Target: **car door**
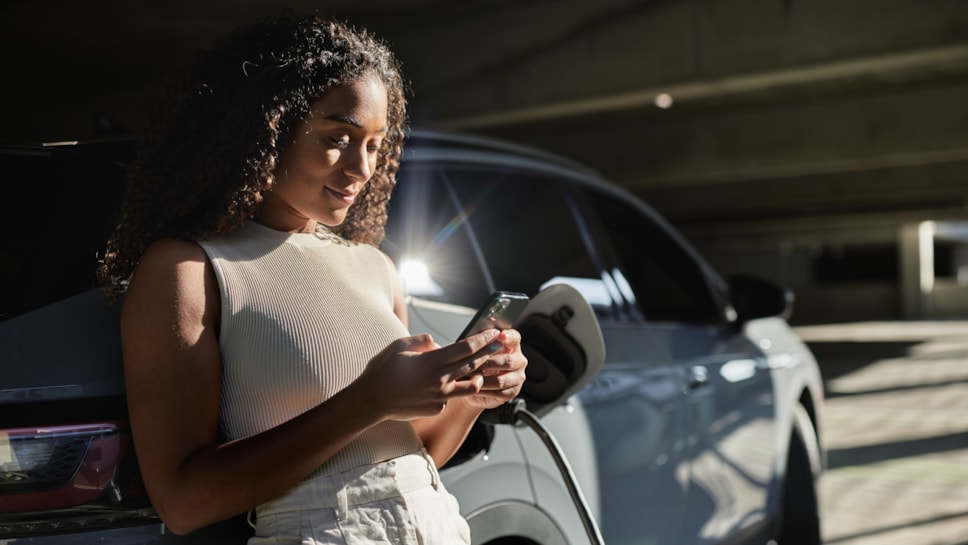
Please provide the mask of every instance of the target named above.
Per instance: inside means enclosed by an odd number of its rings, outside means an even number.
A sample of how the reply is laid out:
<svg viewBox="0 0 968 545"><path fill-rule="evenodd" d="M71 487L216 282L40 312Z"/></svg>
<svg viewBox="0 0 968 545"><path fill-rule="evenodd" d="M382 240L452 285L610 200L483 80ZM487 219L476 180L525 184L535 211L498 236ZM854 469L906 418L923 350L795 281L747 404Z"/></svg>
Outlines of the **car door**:
<svg viewBox="0 0 968 545"><path fill-rule="evenodd" d="M548 284L569 283L584 295L597 314L606 344L605 371L580 393L592 436L591 448L600 496L600 524L609 543L661 537L662 542L675 542L675 525L685 507L687 485L677 479L685 473L684 411L680 378L668 364L671 360L662 341L642 342L643 330L630 320L612 276L604 272L602 260L577 206L567 191L568 181L556 173L507 168L500 172L467 170L450 172L450 181L470 223L495 288L523 292L533 295ZM645 519L626 506L650 501L651 495L662 500L654 502L667 507L674 518ZM541 500L568 503L569 499L541 493L542 482L536 478L535 485ZM567 449L573 464L578 448ZM560 440L568 434L567 430L555 431Z"/></svg>
<svg viewBox="0 0 968 545"><path fill-rule="evenodd" d="M589 217L590 229L597 234L608 271L618 286L628 312L628 322L622 325L624 350L642 357L628 360L605 375L615 382L631 375L643 376L650 372L661 377L667 396L678 401L666 401L669 411L681 411L681 415L667 419L684 427L674 437L668 459L648 450L626 472L615 471L602 486L608 490L623 487L640 491L636 504L616 504L616 525L606 529L617 538L609 543L629 542L636 534L659 543L717 543L767 531L766 509L774 465L774 407L772 378L762 352L730 320L731 309L720 281L671 229L650 210L621 193L585 188L576 195ZM625 445L652 444L657 433L650 425L628 429ZM672 484L653 488L652 480L674 481L679 488L671 498L665 494ZM614 449L613 456L635 458L632 446ZM647 472L642 466L664 464L666 469Z"/></svg>

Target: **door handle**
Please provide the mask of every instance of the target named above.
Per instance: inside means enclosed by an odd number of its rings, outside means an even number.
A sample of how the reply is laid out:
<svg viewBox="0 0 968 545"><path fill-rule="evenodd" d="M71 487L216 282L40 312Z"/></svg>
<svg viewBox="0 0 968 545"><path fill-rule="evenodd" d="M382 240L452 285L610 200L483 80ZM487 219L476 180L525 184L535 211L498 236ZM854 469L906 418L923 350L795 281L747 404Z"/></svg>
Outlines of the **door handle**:
<svg viewBox="0 0 968 545"><path fill-rule="evenodd" d="M687 391L692 391L708 383L709 381L708 373L706 367L701 365L694 365L689 369L686 387Z"/></svg>

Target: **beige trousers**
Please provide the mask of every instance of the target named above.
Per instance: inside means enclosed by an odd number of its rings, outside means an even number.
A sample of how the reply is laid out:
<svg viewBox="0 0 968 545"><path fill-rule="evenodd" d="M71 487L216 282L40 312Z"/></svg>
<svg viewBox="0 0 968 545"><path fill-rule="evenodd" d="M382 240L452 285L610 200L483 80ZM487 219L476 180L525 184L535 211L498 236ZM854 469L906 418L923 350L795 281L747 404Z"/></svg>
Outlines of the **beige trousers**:
<svg viewBox="0 0 968 545"><path fill-rule="evenodd" d="M432 459L424 450L376 464L357 468L341 473L314 478L301 483L281 497L256 508L255 535L248 541L248 545L370 545L374 544L413 545L470 545L469 527L459 512L456 499L444 488Z"/></svg>

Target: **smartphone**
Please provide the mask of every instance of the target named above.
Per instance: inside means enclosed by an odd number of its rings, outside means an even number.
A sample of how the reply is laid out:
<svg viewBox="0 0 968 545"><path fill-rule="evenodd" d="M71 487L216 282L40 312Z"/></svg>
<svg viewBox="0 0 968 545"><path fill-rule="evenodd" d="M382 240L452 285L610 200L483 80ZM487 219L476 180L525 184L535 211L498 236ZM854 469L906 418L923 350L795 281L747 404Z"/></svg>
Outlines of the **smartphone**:
<svg viewBox="0 0 968 545"><path fill-rule="evenodd" d="M500 329L507 329L511 327L527 306L529 302L529 297L521 293L499 291L490 295L487 302L480 308L458 338L458 340L491 328Z"/></svg>

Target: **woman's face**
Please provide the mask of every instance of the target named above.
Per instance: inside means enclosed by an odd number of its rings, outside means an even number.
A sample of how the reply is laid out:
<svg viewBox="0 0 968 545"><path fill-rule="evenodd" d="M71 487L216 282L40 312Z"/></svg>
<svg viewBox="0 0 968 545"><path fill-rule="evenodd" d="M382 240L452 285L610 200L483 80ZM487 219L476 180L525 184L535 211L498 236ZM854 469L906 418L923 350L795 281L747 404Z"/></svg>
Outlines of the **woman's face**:
<svg viewBox="0 0 968 545"><path fill-rule="evenodd" d="M317 222L330 226L339 225L345 219L347 211L372 175L376 165L378 154L388 130L388 100L385 86L378 78L368 76L349 84L332 88L314 103L310 113L295 130L292 141L282 156L275 173L275 180L271 190L267 191L255 219L272 229L293 232L315 232Z"/></svg>

